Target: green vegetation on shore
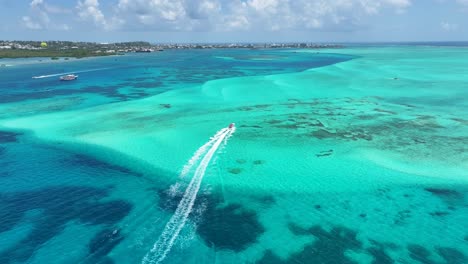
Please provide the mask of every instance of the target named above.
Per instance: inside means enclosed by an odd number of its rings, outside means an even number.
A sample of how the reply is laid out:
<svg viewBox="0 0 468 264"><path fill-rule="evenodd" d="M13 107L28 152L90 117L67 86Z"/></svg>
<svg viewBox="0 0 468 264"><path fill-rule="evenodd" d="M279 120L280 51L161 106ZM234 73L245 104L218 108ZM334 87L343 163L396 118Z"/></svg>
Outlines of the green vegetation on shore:
<svg viewBox="0 0 468 264"><path fill-rule="evenodd" d="M16 58L45 57L55 58L64 57L69 58L71 57L78 58L98 56L105 56L119 54L138 50L152 48L151 44L147 42L133 42L111 43L76 42L64 41L48 41L44 42L38 41L0 41L0 58Z"/></svg>
<svg viewBox="0 0 468 264"><path fill-rule="evenodd" d="M0 58L18 58L41 57L49 57L53 58L62 57L71 57L80 58L96 56L100 56L115 55L115 52L111 53L97 53L93 51L83 49L67 50L61 50L41 49L35 50L15 49L0 50Z"/></svg>

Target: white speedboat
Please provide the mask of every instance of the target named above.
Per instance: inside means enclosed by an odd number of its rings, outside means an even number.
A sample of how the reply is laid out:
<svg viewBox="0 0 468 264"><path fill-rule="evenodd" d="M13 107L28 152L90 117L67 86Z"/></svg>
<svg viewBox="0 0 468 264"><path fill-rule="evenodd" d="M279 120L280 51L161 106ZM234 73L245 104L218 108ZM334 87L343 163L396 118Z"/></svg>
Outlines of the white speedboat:
<svg viewBox="0 0 468 264"><path fill-rule="evenodd" d="M78 78L78 75L70 74L62 76L60 78L61 81L69 81L74 80Z"/></svg>

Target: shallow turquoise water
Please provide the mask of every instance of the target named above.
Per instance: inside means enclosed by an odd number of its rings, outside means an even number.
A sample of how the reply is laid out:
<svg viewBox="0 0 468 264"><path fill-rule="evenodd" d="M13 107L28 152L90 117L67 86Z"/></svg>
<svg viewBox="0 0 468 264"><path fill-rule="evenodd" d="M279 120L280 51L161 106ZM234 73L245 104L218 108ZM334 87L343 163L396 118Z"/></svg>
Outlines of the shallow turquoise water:
<svg viewBox="0 0 468 264"><path fill-rule="evenodd" d="M467 49L458 47L380 46L313 51L302 50L190 50L57 62L20 61L0 70L0 145L0 263L258 263L466 263L468 256L468 154ZM232 122L237 124L236 131L225 145L215 152L204 173L197 172L208 152L209 146L185 177L179 177L181 170L196 150L218 131ZM56 74L75 72L80 76L76 82L60 83ZM196 200L192 207L180 203L185 194ZM200 188L186 189L197 176L202 179ZM165 226L173 218L179 229ZM36 80L31 76L46 76Z"/></svg>

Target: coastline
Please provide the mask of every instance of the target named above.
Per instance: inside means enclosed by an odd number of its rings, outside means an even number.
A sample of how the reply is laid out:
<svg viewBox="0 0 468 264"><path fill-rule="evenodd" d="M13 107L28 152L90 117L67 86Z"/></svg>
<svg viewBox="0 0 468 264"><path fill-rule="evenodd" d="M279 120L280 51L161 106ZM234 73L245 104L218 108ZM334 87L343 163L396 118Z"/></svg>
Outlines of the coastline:
<svg viewBox="0 0 468 264"><path fill-rule="evenodd" d="M75 58L98 57L104 56L117 55L117 52L109 53L95 53L91 51L85 50L66 50L62 51L50 50L28 50L12 49L8 50L2 49L4 50L0 50L0 59L5 59L28 58L38 58L38 57L54 59L63 58Z"/></svg>

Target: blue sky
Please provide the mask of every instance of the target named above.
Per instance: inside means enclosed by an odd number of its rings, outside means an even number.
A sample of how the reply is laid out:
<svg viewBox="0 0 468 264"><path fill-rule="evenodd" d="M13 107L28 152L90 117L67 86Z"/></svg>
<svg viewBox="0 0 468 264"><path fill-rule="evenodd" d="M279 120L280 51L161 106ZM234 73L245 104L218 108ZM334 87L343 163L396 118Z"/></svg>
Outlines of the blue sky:
<svg viewBox="0 0 468 264"><path fill-rule="evenodd" d="M153 42L288 42L297 41L330 42L416 41L431 41L468 40L468 0L0 0L0 39L19 40L63 40L107 42L142 40Z"/></svg>

